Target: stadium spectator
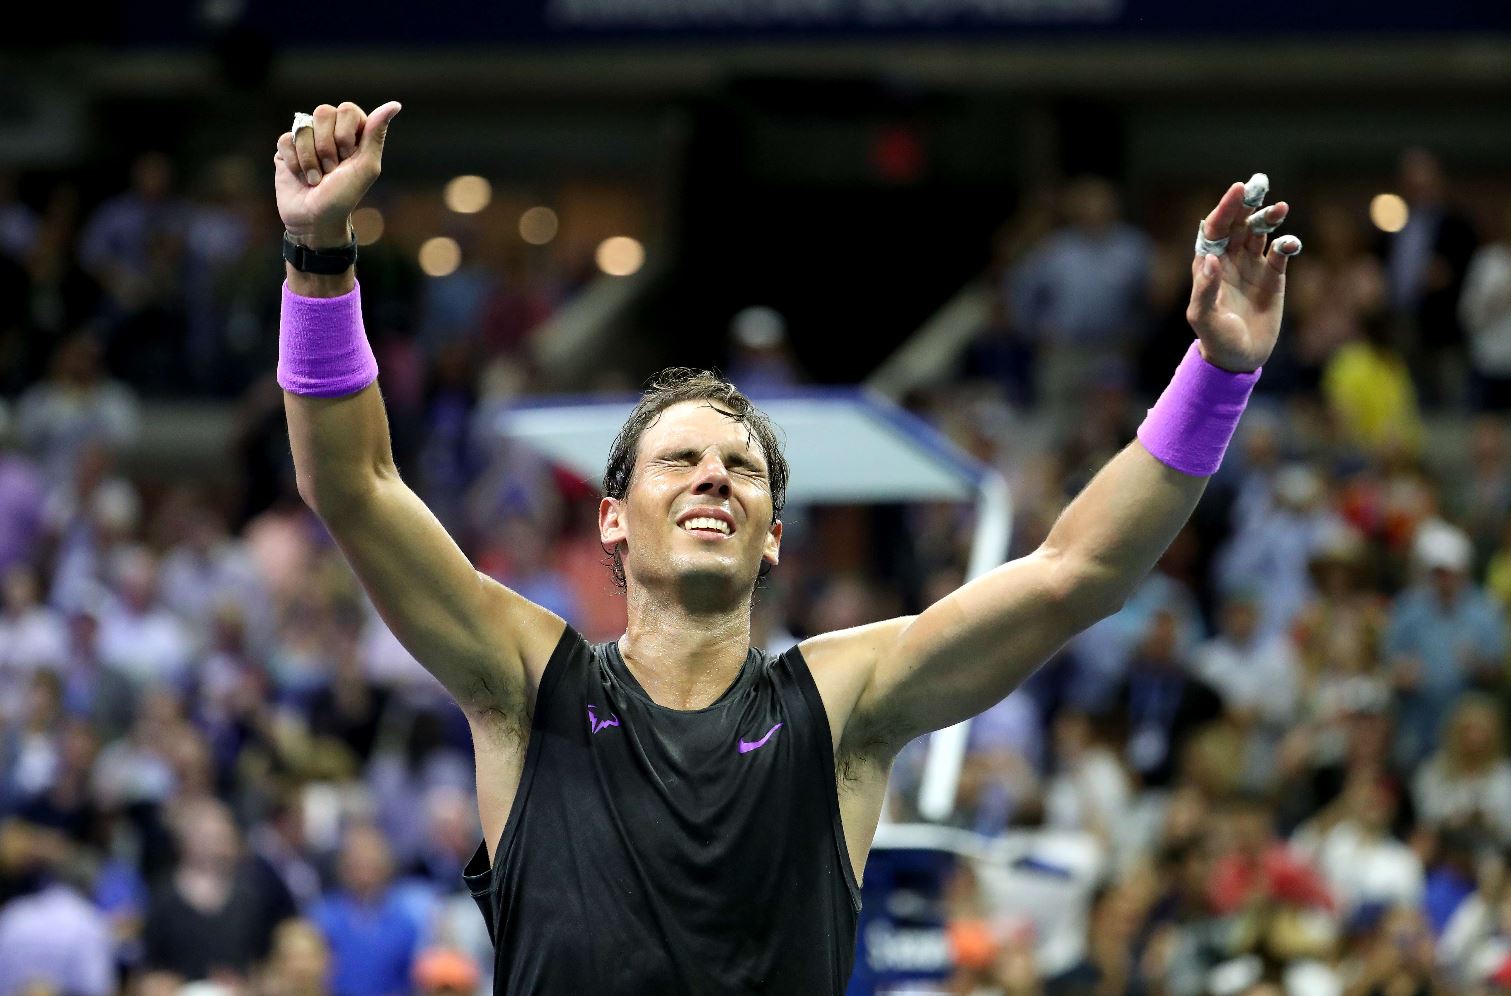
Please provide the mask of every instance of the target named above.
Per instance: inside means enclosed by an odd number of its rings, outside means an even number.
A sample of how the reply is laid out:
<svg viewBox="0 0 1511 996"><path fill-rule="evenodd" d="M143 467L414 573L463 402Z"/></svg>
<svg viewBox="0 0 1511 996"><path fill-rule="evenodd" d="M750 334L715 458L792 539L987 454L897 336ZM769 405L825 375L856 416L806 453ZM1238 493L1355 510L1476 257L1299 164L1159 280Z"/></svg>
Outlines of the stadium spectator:
<svg viewBox="0 0 1511 996"><path fill-rule="evenodd" d="M1380 261L1366 251L1364 233L1353 211L1338 203L1320 203L1311 212L1311 232L1307 241L1308 267L1288 276L1287 307L1294 333L1289 352L1298 373L1297 387L1315 392L1328 360L1337 350L1362 338L1367 321L1385 310L1385 277Z"/></svg>
<svg viewBox="0 0 1511 996"><path fill-rule="evenodd" d="M1265 636L1259 633L1259 597L1254 590L1240 589L1229 594L1220 608L1218 635L1196 648L1193 664L1195 674L1217 692L1229 714L1255 727L1267 738L1276 736L1294 714L1297 680L1295 654L1289 634L1275 633Z"/></svg>
<svg viewBox="0 0 1511 996"><path fill-rule="evenodd" d="M158 592L158 565L155 557L146 549L134 548L123 552L117 567L117 596L106 605L100 617L99 647L102 660L106 666L124 675L140 686L162 683L177 685L186 682L193 649L190 632L183 622L160 602Z"/></svg>
<svg viewBox="0 0 1511 996"><path fill-rule="evenodd" d="M139 406L134 392L123 383L108 379L103 368L100 344L92 334L80 332L60 345L53 359L49 378L30 387L21 395L16 415L16 435L22 446L34 454L53 485L70 480L86 446L97 442L119 452L135 444L139 431Z"/></svg>
<svg viewBox="0 0 1511 996"><path fill-rule="evenodd" d="M1423 445L1425 431L1418 409L1417 390L1405 359L1392 342L1393 328L1382 316L1373 316L1363 323L1362 336L1339 347L1329 358L1322 373L1322 391L1343 441L1365 452L1380 455L1394 451L1417 454Z"/></svg>
<svg viewBox="0 0 1511 996"><path fill-rule="evenodd" d="M1167 610L1156 611L1135 653L1120 692L1115 697L1120 713L1118 727L1126 732L1126 755L1143 788L1167 788L1174 779L1181 744L1202 726L1218 718L1223 708L1217 694L1202 680L1192 675L1178 648L1175 616Z"/></svg>
<svg viewBox="0 0 1511 996"><path fill-rule="evenodd" d="M242 541L229 535L223 516L202 502L192 501L174 509L177 538L162 559L160 570L160 589L163 606L189 626L197 646L202 646L218 619L225 619L225 611L232 608L244 635L252 647L265 651L272 634L272 607L266 590Z"/></svg>
<svg viewBox="0 0 1511 996"><path fill-rule="evenodd" d="M40 583L35 571L28 563L16 565L4 574L0 596L0 716L12 714L13 693L9 690L28 674L40 668L58 669L65 663L67 655L67 629L60 614L40 601Z"/></svg>
<svg viewBox="0 0 1511 996"><path fill-rule="evenodd" d="M1258 633L1263 638L1288 631L1298 611L1312 595L1309 566L1314 553L1338 529L1340 522L1326 481L1314 465L1293 461L1275 470L1267 500L1243 508L1247 516L1235 522L1230 539L1215 555L1214 570L1216 583L1222 591L1250 591L1259 601Z"/></svg>
<svg viewBox="0 0 1511 996"><path fill-rule="evenodd" d="M329 950L320 931L307 920L291 919L280 923L275 931L267 969L260 982L259 992L272 996L324 996L331 992L328 985L330 958Z"/></svg>
<svg viewBox="0 0 1511 996"><path fill-rule="evenodd" d="M1039 348L1035 362L1035 401L1066 419L1077 408L1091 384L1090 377L1110 363L1124 375L1146 332L1152 246L1146 234L1122 220L1119 198L1111 182L1090 175L1070 182L1062 194L1066 225L1046 237L1017 264L1012 277L1010 294L1016 327Z"/></svg>
<svg viewBox="0 0 1511 996"><path fill-rule="evenodd" d="M1454 468L1446 485L1443 500L1445 514L1464 527L1474 545L1475 553L1473 562L1476 568L1486 563L1498 544L1503 526L1511 514L1511 439L1508 435L1506 422L1502 416L1483 414L1472 419L1468 425L1469 434L1462 461Z"/></svg>
<svg viewBox="0 0 1511 996"><path fill-rule="evenodd" d="M1482 833L1504 845L1511 842L1511 760L1507 759L1499 711L1494 702L1481 696L1468 696L1458 704L1449 718L1439 750L1418 769L1412 788L1418 816L1426 826Z"/></svg>
<svg viewBox="0 0 1511 996"><path fill-rule="evenodd" d="M1394 786L1384 771L1372 766L1360 766L1352 770L1338 799L1297 832L1292 842L1297 852L1320 870L1345 919L1365 904L1412 907L1420 906L1425 886L1425 875L1419 855L1391 834L1398 810Z"/></svg>
<svg viewBox="0 0 1511 996"><path fill-rule="evenodd" d="M1470 260L1458 308L1458 315L1467 335L1476 381L1479 408L1495 411L1511 410L1511 201L1503 201L1497 221L1497 239L1480 247Z"/></svg>
<svg viewBox="0 0 1511 996"><path fill-rule="evenodd" d="M1413 764L1424 757L1456 698L1469 687L1494 685L1501 673L1507 648L1504 617L1471 578L1472 547L1464 532L1442 521L1428 521L1419 527L1413 548L1414 561L1425 577L1402 593L1394 605L1385 643L1391 675L1401 698L1400 756Z"/></svg>
<svg viewBox="0 0 1511 996"><path fill-rule="evenodd" d="M1423 372L1423 387L1435 404L1458 407L1465 400L1464 335L1457 312L1467 268L1477 246L1477 236L1471 224L1450 201L1447 179L1437 156L1423 148L1410 148L1400 156L1398 178L1409 212L1404 227L1387 238L1384 252L1389 302L1394 310L1410 319L1421 358L1429 365Z"/></svg>
<svg viewBox="0 0 1511 996"><path fill-rule="evenodd" d="M350 827L343 837L338 869L341 889L327 896L309 914L324 934L332 955L331 989L352 996L385 996L407 992L419 942L419 928L392 885L393 861L388 843L379 830L367 824Z"/></svg>
<svg viewBox="0 0 1511 996"><path fill-rule="evenodd" d="M72 882L87 875L84 868L74 865L78 856L66 846L55 832L12 825L9 829L13 851L18 844L27 853L28 871L38 880L35 888L0 905L0 994L48 992L65 993L71 996L106 996L117 991L110 930L104 915Z"/></svg>
<svg viewBox="0 0 1511 996"><path fill-rule="evenodd" d="M422 996L468 996L477 991L480 975L476 965L463 953L447 949L434 949L424 952L416 961L414 971L414 990Z"/></svg>
<svg viewBox="0 0 1511 996"><path fill-rule="evenodd" d="M271 870L245 855L230 809L214 799L203 799L181 809L174 834L181 857L170 873L154 886L145 925L145 968L172 974L185 982L223 976L242 982L271 949L274 927L295 912L291 897Z"/></svg>

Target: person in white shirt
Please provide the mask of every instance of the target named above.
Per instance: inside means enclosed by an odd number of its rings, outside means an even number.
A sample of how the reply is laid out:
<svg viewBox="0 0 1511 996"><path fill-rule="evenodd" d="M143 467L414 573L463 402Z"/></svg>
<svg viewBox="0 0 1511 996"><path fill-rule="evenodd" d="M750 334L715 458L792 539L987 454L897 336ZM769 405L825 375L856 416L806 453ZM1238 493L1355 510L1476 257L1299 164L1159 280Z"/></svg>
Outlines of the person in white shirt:
<svg viewBox="0 0 1511 996"><path fill-rule="evenodd" d="M26 692L31 676L40 668L59 669L67 658L67 630L61 614L39 602L40 588L35 570L27 564L14 566L5 576L3 583L3 599L0 603L0 723L16 719L25 702Z"/></svg>
<svg viewBox="0 0 1511 996"><path fill-rule="evenodd" d="M1221 608L1219 635L1197 647L1194 659L1195 672L1218 693L1229 711L1239 717L1266 725L1282 727L1294 720L1296 694L1296 651L1288 635L1284 631L1266 635L1260 631L1260 603L1257 593L1251 589L1238 589L1228 595Z"/></svg>
<svg viewBox="0 0 1511 996"><path fill-rule="evenodd" d="M180 619L162 607L157 597L157 567L155 557L144 549L136 549L124 556L118 574L118 595L101 614L99 640L100 654L107 666L124 674L140 686L158 683L178 683L186 677L194 644L187 628Z"/></svg>
<svg viewBox="0 0 1511 996"><path fill-rule="evenodd" d="M1116 753L1097 738L1095 729L1087 714L1065 709L1054 720L1055 771L1046 784L1044 793L1045 825L1056 830L1089 832L1108 848L1119 867L1127 854L1130 841L1124 830L1133 800L1133 788L1130 775Z"/></svg>
<svg viewBox="0 0 1511 996"><path fill-rule="evenodd" d="M1498 709L1494 700L1473 693L1461 699L1445 728L1442 747L1418 769L1411 789L1421 823L1431 826L1486 830L1503 845L1511 842L1511 763L1506 756Z"/></svg>
<svg viewBox="0 0 1511 996"><path fill-rule="evenodd" d="M1397 809L1396 790L1381 770L1362 766L1351 771L1338 800L1314 820L1300 828L1292 841L1298 851L1306 855L1325 877L1344 917L1364 904L1417 907L1421 902L1425 887L1425 873L1418 853L1392 835L1391 828Z"/></svg>
<svg viewBox="0 0 1511 996"><path fill-rule="evenodd" d="M1458 305L1458 314L1467 336L1482 408L1501 411L1511 408L1511 200L1502 207L1501 236L1497 241L1482 245L1471 257Z"/></svg>

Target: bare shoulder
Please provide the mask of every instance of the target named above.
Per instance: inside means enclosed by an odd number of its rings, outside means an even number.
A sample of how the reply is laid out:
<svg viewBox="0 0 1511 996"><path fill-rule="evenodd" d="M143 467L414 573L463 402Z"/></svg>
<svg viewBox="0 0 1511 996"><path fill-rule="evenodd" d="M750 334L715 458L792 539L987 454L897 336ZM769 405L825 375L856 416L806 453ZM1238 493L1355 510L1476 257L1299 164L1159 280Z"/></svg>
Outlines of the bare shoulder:
<svg viewBox="0 0 1511 996"><path fill-rule="evenodd" d="M876 665L896 644L913 617L900 617L862 626L821 635L802 642L800 648L824 703L834 741L836 757L855 752L860 740L874 740L876 731L867 731L856 715L856 708L872 679Z"/></svg>

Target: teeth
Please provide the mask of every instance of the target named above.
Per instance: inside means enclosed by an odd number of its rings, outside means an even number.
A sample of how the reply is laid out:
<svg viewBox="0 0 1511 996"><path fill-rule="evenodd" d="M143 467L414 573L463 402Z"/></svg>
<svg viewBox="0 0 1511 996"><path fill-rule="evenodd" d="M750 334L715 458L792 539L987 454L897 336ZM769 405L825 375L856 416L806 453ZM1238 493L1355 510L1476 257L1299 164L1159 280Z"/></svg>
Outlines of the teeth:
<svg viewBox="0 0 1511 996"><path fill-rule="evenodd" d="M696 517L683 522L682 527L687 530L698 529L714 529L728 536L730 529L728 524L722 520L710 517Z"/></svg>

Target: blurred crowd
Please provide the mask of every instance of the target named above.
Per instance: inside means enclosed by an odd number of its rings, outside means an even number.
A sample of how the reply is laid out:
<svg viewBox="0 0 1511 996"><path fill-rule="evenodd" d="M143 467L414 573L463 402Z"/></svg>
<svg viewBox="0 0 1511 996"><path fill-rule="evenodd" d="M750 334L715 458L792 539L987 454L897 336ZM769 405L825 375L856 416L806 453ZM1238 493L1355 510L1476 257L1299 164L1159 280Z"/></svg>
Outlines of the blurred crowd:
<svg viewBox="0 0 1511 996"><path fill-rule="evenodd" d="M1456 197L1442 166L1425 150L1402 155L1396 186L1408 210L1397 232L1371 227L1366 201L1292 199L1306 249L1289 280L1284 331L1226 458L1191 522L1118 613L1080 634L1021 690L974 722L955 821L996 843L960 871L946 896L957 993L1372 994L1511 992L1511 774L1507 614L1511 609L1511 438L1503 354L1511 344L1511 188L1473 206ZM1113 186L1085 178L1028 203L1001 238L995 319L970 352L956 384L919 398L920 408L1014 483L1019 554L1038 545L1067 501L1126 442L1191 340L1184 321L1191 259L1186 221L1204 213L1195 200L1166 231L1125 222ZM903 756L893 800L905 820L922 758ZM1030 414L1051 422L1035 437Z"/></svg>
<svg viewBox="0 0 1511 996"><path fill-rule="evenodd" d="M1296 230L1308 246L1291 275L1285 331L1225 462L1189 526L1117 614L1079 635L1023 688L974 722L953 823L1006 850L959 873L945 897L958 993L1476 993L1511 988L1511 761L1505 741L1511 568L1511 193L1469 211L1431 155L1413 150L1400 163L1405 225L1389 235L1371 229L1362 202L1298 203ZM10 289L0 333L0 595L0 993L179 992L387 994L489 991L490 942L458 872L479 841L468 731L459 711L380 623L326 533L295 495L272 370L278 261L266 251L267 197L229 162L180 200L166 159L138 160L127 190L84 213L67 185L25 202L0 189L0 277ZM1086 178L1028 195L997 246L995 313L948 384L915 392L908 405L1012 482L1016 556L1034 548L1078 489L1126 443L1188 345L1189 224L1135 226L1107 181ZM364 291L401 467L479 567L602 641L622 633L624 611L596 536L596 495L585 482L474 429L480 406L572 282L513 278L482 265L430 281L365 248ZM775 652L806 636L923 608L963 582L972 525L969 508L789 508L783 563L756 592L754 640ZM237 398L237 482L146 480L123 471L141 430L141 398L185 392ZM777 315L758 308L736 316L730 369L769 386L801 378ZM916 743L899 758L888 818L913 820L924 750Z"/></svg>

